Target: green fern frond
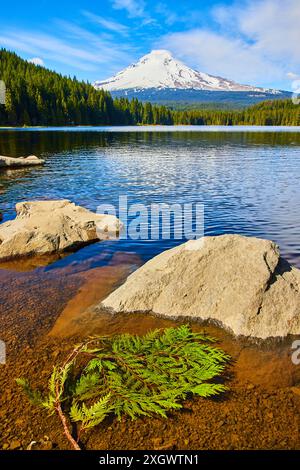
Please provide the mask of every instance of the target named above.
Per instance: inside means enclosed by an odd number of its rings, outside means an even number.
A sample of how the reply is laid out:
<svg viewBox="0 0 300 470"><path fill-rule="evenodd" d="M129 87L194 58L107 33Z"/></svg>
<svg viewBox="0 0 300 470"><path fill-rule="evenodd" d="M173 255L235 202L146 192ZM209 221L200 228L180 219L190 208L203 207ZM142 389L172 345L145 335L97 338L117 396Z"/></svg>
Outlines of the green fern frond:
<svg viewBox="0 0 300 470"><path fill-rule="evenodd" d="M99 400L89 407L84 403L81 405L75 401L72 404L70 411L70 417L73 422L82 422L82 429L88 429L95 426L104 420L108 414L114 409L109 404L111 396L109 393L107 395L99 399Z"/></svg>
<svg viewBox="0 0 300 470"><path fill-rule="evenodd" d="M89 363L87 365L85 369L87 372L91 372L97 369L100 372L103 366L102 367L102 363L101 359L95 358L93 359L91 359Z"/></svg>
<svg viewBox="0 0 300 470"><path fill-rule="evenodd" d="M100 375L96 372L86 373L86 370L75 383L73 389L72 396L77 399L82 401L90 399L96 396L97 397L99 393L98 387L100 383Z"/></svg>
<svg viewBox="0 0 300 470"><path fill-rule="evenodd" d="M30 387L29 383L26 379L22 378L18 378L17 377L16 382L19 386L21 386L24 392L27 396L31 403L37 406L43 407L45 399L43 397L40 391L36 390L34 390Z"/></svg>
<svg viewBox="0 0 300 470"><path fill-rule="evenodd" d="M55 396L56 390L55 391L56 386L57 374L57 369L54 365L53 370L53 371L50 377L49 382L49 393L54 396Z"/></svg>
<svg viewBox="0 0 300 470"><path fill-rule="evenodd" d="M114 414L120 419L122 415L127 415L132 419L142 416L151 416L158 415L165 418L170 410L180 409L184 400L191 394L207 398L224 392L226 388L223 384L213 383L213 379L222 374L230 358L224 351L211 345L216 339L201 333L193 333L188 324L177 327L149 331L144 337L127 334L110 337L93 337L82 345L74 349L73 359L58 368L54 368L49 381L49 392L47 397L43 398L40 393L32 390L25 379L17 380L32 401L51 410L62 408L59 404L63 403L63 408L73 423L80 423L81 430L87 430L99 424L110 414ZM75 366L76 358L81 355L80 366Z"/></svg>
<svg viewBox="0 0 300 470"><path fill-rule="evenodd" d="M224 385L220 384L203 383L203 384L198 385L191 390L192 394L198 395L202 397L208 397L212 396L217 395L225 391L226 391L226 387Z"/></svg>

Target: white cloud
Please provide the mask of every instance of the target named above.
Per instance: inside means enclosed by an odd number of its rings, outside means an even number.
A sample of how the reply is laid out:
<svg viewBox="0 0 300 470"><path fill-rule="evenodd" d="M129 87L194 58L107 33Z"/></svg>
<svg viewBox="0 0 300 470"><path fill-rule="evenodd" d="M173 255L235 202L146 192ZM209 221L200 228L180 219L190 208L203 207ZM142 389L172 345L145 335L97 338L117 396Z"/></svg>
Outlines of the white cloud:
<svg viewBox="0 0 300 470"><path fill-rule="evenodd" d="M119 68L120 64L126 65L132 61L131 51L126 44L121 45L113 40L109 37L101 37L70 22L56 21L62 30L59 38L50 34L28 30L12 29L2 30L0 36L0 42L1 46L16 51L32 55L36 59L41 56L45 59L64 64L79 70L86 71L94 71L98 70L100 65L106 65L105 71L109 74L108 63L112 71Z"/></svg>
<svg viewBox="0 0 300 470"><path fill-rule="evenodd" d="M292 72L288 72L287 75L288 78L292 80L296 80L300 79L300 75L298 75Z"/></svg>
<svg viewBox="0 0 300 470"><path fill-rule="evenodd" d="M208 30L199 29L195 29L187 32L170 34L162 40L162 47L170 50L177 56L199 70L232 79L245 84L252 82L258 82L263 75L263 80L271 81L275 78L280 79L281 75L273 65L266 63L263 57L259 54L250 46L238 38L228 38Z"/></svg>
<svg viewBox="0 0 300 470"><path fill-rule="evenodd" d="M34 57L28 60L28 62L29 62L39 66L43 66L45 65L43 59L42 59L38 57Z"/></svg>
<svg viewBox="0 0 300 470"><path fill-rule="evenodd" d="M144 17L145 15L145 4L143 0L112 0L112 4L113 8L118 9L125 9L130 17Z"/></svg>
<svg viewBox="0 0 300 470"><path fill-rule="evenodd" d="M299 62L299 47L300 31L299 27L300 19L300 5L299 0L268 0L248 0L246 6L226 7L219 7L214 12L216 20L223 24L227 24L232 27L235 25L235 29L249 40L253 41L258 49L267 53L273 58L277 58L281 59L285 55L288 60L295 59Z"/></svg>
<svg viewBox="0 0 300 470"><path fill-rule="evenodd" d="M107 19L88 11L82 11L82 14L92 22L101 26L115 33L118 33L124 35L128 35L129 29L128 27L118 22L113 21Z"/></svg>
<svg viewBox="0 0 300 470"><path fill-rule="evenodd" d="M266 86L273 83L285 84L286 89L290 87L290 79L287 75L289 71L295 74L300 74L300 56L299 52L300 32L300 1L296 0L248 0L242 7L237 4L233 6L224 6L216 8L212 11L214 19L218 24L218 32L207 29L199 28L166 35L160 42L160 47L168 48L175 54L195 67L213 74L222 75L240 82L256 84Z"/></svg>
<svg viewBox="0 0 300 470"><path fill-rule="evenodd" d="M92 70L95 63L99 62L99 60L92 51L89 51L72 45L49 34L37 33L29 31L11 30L7 32L3 32L0 38L1 45L8 47L12 47L17 50L25 52L30 51L37 54L42 53L43 57L49 58L65 64L86 70Z"/></svg>

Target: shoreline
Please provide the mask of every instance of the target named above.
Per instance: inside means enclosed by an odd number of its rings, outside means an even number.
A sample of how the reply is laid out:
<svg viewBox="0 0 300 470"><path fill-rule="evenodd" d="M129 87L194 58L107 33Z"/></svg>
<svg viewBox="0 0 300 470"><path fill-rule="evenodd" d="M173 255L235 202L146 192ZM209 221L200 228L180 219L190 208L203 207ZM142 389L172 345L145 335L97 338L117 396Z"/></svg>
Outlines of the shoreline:
<svg viewBox="0 0 300 470"><path fill-rule="evenodd" d="M68 125L70 126L36 126L16 127L8 126L0 127L0 131L12 130L19 131L72 131L76 130L80 131L89 130L94 130L106 132L131 132L152 131L156 132L163 131L196 131L201 132L209 131L218 132L222 131L229 132L281 132L285 131L288 132L300 132L300 126L268 126L246 125L129 125L117 125L113 126L109 125L94 126L90 125L86 126L82 125L76 126Z"/></svg>

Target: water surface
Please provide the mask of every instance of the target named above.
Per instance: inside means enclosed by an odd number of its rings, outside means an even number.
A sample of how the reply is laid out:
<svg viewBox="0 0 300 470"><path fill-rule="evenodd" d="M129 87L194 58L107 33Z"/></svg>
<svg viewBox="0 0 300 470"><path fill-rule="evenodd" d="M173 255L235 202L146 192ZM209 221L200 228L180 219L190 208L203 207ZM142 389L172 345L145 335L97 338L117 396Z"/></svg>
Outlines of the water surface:
<svg viewBox="0 0 300 470"><path fill-rule="evenodd" d="M44 167L5 171L0 174L0 208L6 220L15 217L14 207L17 202L24 200L58 198L67 198L94 211L99 204L107 203L118 205L118 195L127 195L129 203L141 202L147 206L155 202L176 203L202 202L205 207L205 235L235 233L272 239L278 243L284 256L291 262L300 267L299 241L300 229L300 153L300 128L232 128L184 126L173 128L160 126L144 128L67 128L17 129L0 131L0 154L12 156L34 154L47 160ZM59 261L57 266L74 265L88 259L93 267L110 258L115 251L137 254L144 261L164 250L185 240L159 240L155 241L123 240L118 242L97 243Z"/></svg>

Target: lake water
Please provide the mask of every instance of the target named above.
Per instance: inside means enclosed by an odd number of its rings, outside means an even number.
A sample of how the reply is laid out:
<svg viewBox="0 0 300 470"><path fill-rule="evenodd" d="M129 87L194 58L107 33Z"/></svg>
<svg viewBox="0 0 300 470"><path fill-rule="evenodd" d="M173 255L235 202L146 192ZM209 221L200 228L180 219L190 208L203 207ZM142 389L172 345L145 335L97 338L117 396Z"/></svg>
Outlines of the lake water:
<svg viewBox="0 0 300 470"><path fill-rule="evenodd" d="M171 127L124 128L69 128L0 130L0 154L13 156L34 154L45 159L46 163L43 167L0 172L0 208L6 220L15 217L14 206L19 201L37 199L66 198L94 211L99 204L108 203L118 206L119 195L127 195L129 204L138 202L148 206L152 203L203 203L205 210L205 235L235 233L271 239L279 244L283 255L291 262L300 268L300 128L267 128ZM136 254L144 261L184 240L163 240L149 241L125 240L98 243L89 246L56 262L47 268L86 265L94 267L104 264L117 252Z"/></svg>
<svg viewBox="0 0 300 470"><path fill-rule="evenodd" d="M139 202L149 206L152 202L177 203L203 202L205 209L205 235L236 233L273 239L279 244L283 255L300 268L300 129L290 128L175 128L140 128L93 128L0 130L0 154L14 156L34 154L45 159L45 166L0 172L0 210L7 220L15 217L15 203L25 200L55 198L67 198L92 210L102 203L118 204L119 195L127 195L130 203ZM25 448L34 439L45 434L62 449L66 445L59 440L60 430L45 416L34 417L16 389L15 377L28 377L33 384L44 388L54 363L59 364L79 340L93 334L137 333L142 334L154 328L162 328L181 323L147 314L112 314L94 307L134 269L148 259L183 240L167 240L147 241L129 239L95 243L46 266L29 265L21 261L12 266L0 266L0 339L6 343L8 366L0 368L3 431L0 437L0 446L18 437ZM203 325L192 322L193 331L204 331L219 339L218 345L234 359L225 380L229 390L223 400L190 400L183 413L176 413L163 426L161 420L108 422L93 432L86 448L152 448L154 440L159 439L176 449L260 449L299 449L299 398L300 368L291 362L291 337L282 343L265 343L259 346L234 337L212 325ZM119 436L129 436L120 446ZM137 436L132 442L130 436Z"/></svg>

